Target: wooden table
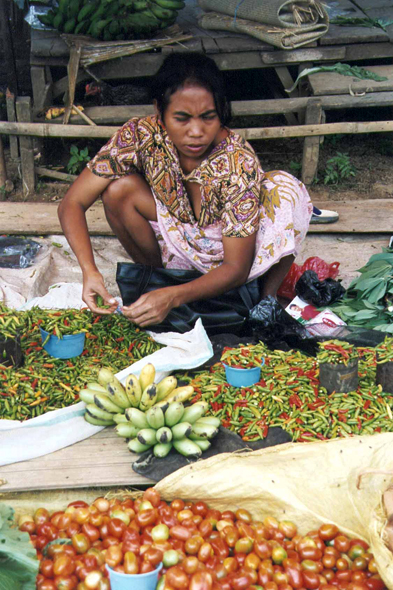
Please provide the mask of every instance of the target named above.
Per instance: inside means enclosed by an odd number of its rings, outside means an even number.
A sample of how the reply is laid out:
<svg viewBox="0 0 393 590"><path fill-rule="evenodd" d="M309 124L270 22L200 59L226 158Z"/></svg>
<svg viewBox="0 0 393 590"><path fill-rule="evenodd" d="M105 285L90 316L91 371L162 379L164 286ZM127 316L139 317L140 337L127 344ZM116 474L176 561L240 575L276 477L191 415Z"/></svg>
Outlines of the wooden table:
<svg viewBox="0 0 393 590"><path fill-rule="evenodd" d="M325 121L325 110L383 106L391 105L393 100L390 79L388 85L376 84L372 91L364 95L360 92L347 92L352 79L336 74L336 78L345 79L338 84L345 87L345 92L329 89L333 73L310 76L308 84L302 84L289 94L284 91L293 84L293 72L299 72L306 67L341 62L345 63L360 62L365 68L372 59L374 64L380 60L393 57L393 26L383 28L330 25L328 33L308 46L294 50L280 50L249 36L230 32L204 30L198 26L197 21L202 12L195 0L186 0L186 6L179 14L177 23L184 31L193 34L193 39L177 45L163 47L158 50L104 62L90 66L90 71L100 79L136 78L154 75L169 52L200 51L212 56L222 71L234 71L258 69L272 69L278 82L270 87L273 99L244 100L233 103L234 116L277 114L283 114L289 125L308 124L318 124ZM34 110L35 115L66 92L68 85L66 70L69 58L69 48L57 32L32 30L31 41L31 70ZM391 20L393 16L393 0L380 0L372 9L370 0L357 0L356 4L350 0L327 0L325 4L331 19L340 16ZM85 112L96 124L121 124L132 116L144 116L152 111L150 104L125 107L86 107ZM317 171L320 137L309 137L304 139L303 150L302 181L310 185ZM80 68L76 83L81 83L92 78L87 72ZM51 77L55 67L63 71L65 75L55 80ZM326 83L318 90L315 80L320 76L325 76ZM76 114L70 117L71 124L85 124ZM313 97L317 97L318 102L312 102Z"/></svg>

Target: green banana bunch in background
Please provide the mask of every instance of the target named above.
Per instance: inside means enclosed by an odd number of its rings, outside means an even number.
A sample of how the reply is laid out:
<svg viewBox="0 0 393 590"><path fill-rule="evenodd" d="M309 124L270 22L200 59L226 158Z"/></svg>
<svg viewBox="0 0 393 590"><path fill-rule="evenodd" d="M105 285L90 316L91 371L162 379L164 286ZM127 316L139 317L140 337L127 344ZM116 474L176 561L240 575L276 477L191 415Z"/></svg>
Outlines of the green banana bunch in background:
<svg viewBox="0 0 393 590"><path fill-rule="evenodd" d="M43 24L66 34L87 35L106 41L130 39L150 38L158 29L163 29L173 24L176 20L179 10L185 7L185 0L59 0L57 7L38 17Z"/></svg>

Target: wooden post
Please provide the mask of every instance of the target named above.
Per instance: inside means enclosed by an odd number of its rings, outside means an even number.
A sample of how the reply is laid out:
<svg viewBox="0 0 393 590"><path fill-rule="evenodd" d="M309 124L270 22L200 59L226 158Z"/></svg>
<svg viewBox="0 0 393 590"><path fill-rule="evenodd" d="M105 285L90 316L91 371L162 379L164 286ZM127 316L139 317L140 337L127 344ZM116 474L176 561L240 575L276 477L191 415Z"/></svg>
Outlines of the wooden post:
<svg viewBox="0 0 393 590"><path fill-rule="evenodd" d="M19 140L21 160L21 170L23 189L23 195L26 197L35 191L35 177L34 160L33 141L31 137L21 136ZM18 97L16 101L16 109L18 122L31 123L31 97Z"/></svg>
<svg viewBox="0 0 393 590"><path fill-rule="evenodd" d="M306 137L304 140L303 154L302 169L302 180L306 185L311 184L317 171L320 145L320 136L315 136L313 137ZM320 99L310 99L306 109L306 125L311 125L315 124L317 125L321 122L322 114L322 104Z"/></svg>
<svg viewBox="0 0 393 590"><path fill-rule="evenodd" d="M0 187L1 191L0 192L0 201L5 200L5 193L11 192L14 187L12 181L8 180L7 175L5 156L4 152L3 145L2 137L0 135Z"/></svg>
<svg viewBox="0 0 393 590"><path fill-rule="evenodd" d="M277 75L284 89L292 86L294 82L290 73L286 66L278 66L274 68ZM287 121L289 125L299 125L299 120L295 113L284 113L284 116ZM288 95L291 98L298 97L298 90L296 89ZM273 88L273 93L276 98L282 98L282 95Z"/></svg>
<svg viewBox="0 0 393 590"><path fill-rule="evenodd" d="M0 0L0 20L3 24L4 28L4 53L7 75L7 83L12 93L17 94L18 90L18 83L16 66L15 61L13 43L10 26L9 0Z"/></svg>
<svg viewBox="0 0 393 590"><path fill-rule="evenodd" d="M68 67L68 71L69 85L66 104L66 108L63 119L63 124L68 124L75 96L76 81L78 75L80 58L81 54L81 47L79 44L78 46L72 45L70 51L70 57Z"/></svg>
<svg viewBox="0 0 393 590"><path fill-rule="evenodd" d="M15 122L16 120L15 99L15 95L7 88L6 94L6 98L7 118L9 122ZM10 136L10 156L13 161L19 159L19 150L18 141L17 137Z"/></svg>

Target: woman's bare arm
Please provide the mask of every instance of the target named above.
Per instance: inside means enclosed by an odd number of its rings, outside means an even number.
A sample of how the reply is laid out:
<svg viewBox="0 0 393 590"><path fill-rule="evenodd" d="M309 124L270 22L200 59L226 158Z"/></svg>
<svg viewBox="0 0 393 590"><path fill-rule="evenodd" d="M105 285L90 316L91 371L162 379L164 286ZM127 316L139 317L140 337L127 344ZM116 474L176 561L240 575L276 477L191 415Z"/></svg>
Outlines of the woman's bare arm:
<svg viewBox="0 0 393 590"><path fill-rule="evenodd" d="M256 234L243 238L223 238L224 256L222 264L199 278L179 286L163 288L144 294L133 304L123 309L123 313L133 321L143 327L162 322L171 309L192 301L214 297L245 283L247 279L253 260L255 248Z"/></svg>
<svg viewBox="0 0 393 590"><path fill-rule="evenodd" d="M59 205L58 214L63 231L71 247L77 258L83 273L83 293L82 298L91 310L97 313L112 313L116 307L116 302L106 289L103 278L95 263L93 251L87 225L85 213L92 204L97 201L100 196L110 183L110 179L99 177L86 168L72 185ZM96 305L96 295L101 296L106 304L112 306L107 310L103 310Z"/></svg>

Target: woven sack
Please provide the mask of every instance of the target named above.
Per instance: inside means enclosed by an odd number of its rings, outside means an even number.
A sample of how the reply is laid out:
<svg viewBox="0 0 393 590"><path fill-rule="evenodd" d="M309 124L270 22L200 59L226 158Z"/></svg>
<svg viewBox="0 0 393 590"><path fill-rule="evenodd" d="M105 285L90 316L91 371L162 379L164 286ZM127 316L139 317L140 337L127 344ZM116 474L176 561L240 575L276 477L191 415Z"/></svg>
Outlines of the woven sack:
<svg viewBox="0 0 393 590"><path fill-rule="evenodd" d="M318 39L328 31L328 15L324 7L316 0L204 0L199 0L199 6L208 12L200 18L199 23L203 28L230 31L247 34L282 49L292 49L300 47Z"/></svg>
<svg viewBox="0 0 393 590"><path fill-rule="evenodd" d="M212 508L235 510L240 507L250 511L254 519L259 521L269 515L281 520L291 520L296 523L302 535L324 523L335 523L346 535L367 540L375 557L379 572L387 588L393 589L393 554L385 544L387 516L382 506L382 495L393 486L393 432L366 436L311 443L289 443L253 452L239 453L227 453L194 463L175 472L159 482L155 487L164 499L171 500L178 498L194 501L203 500Z"/></svg>

